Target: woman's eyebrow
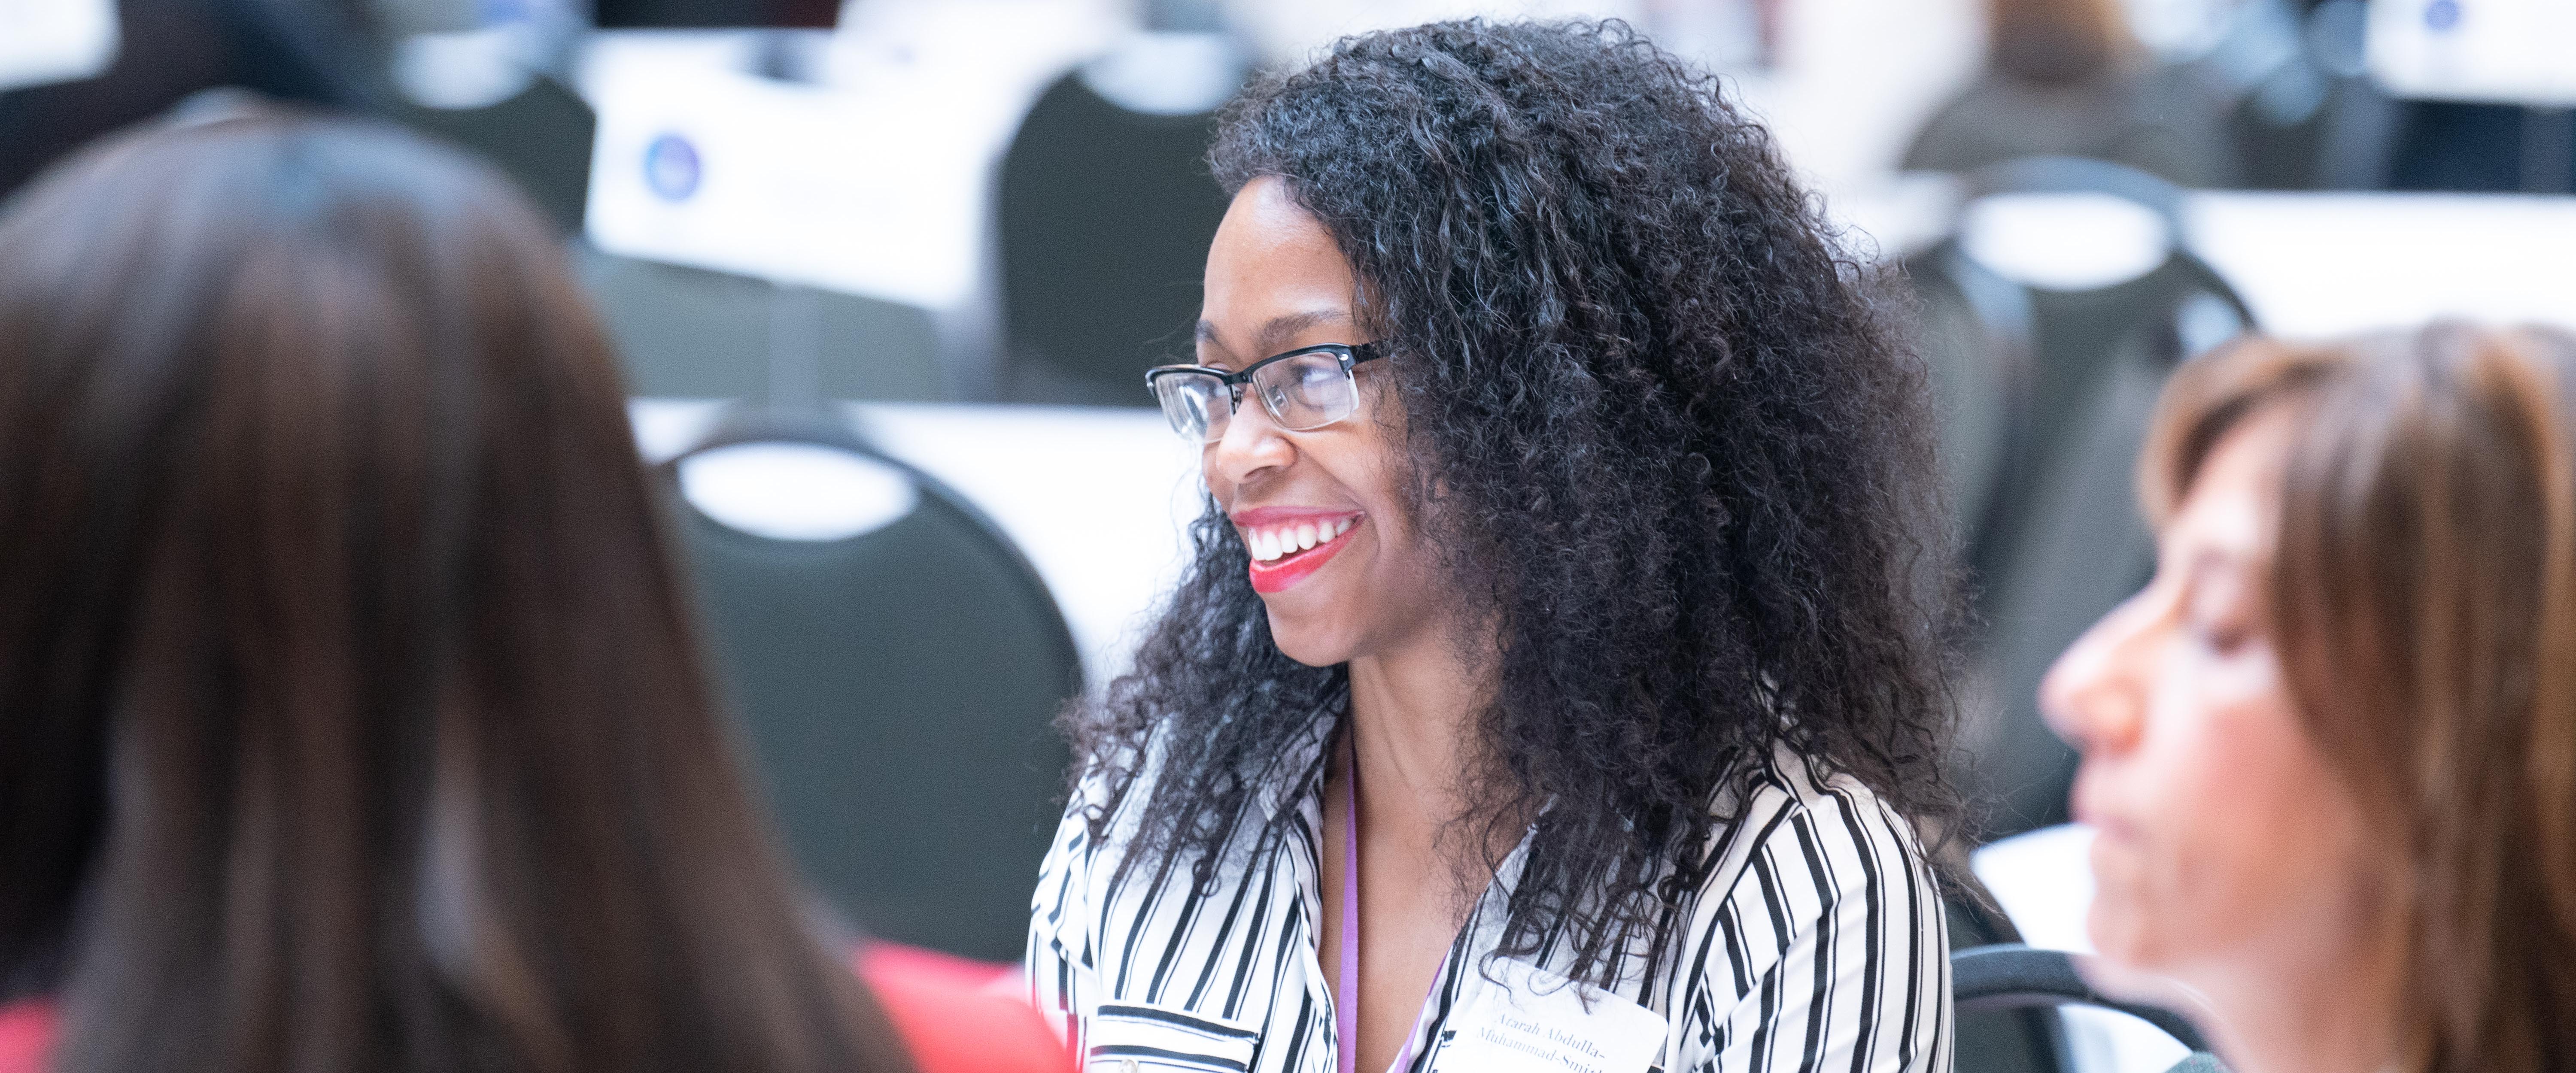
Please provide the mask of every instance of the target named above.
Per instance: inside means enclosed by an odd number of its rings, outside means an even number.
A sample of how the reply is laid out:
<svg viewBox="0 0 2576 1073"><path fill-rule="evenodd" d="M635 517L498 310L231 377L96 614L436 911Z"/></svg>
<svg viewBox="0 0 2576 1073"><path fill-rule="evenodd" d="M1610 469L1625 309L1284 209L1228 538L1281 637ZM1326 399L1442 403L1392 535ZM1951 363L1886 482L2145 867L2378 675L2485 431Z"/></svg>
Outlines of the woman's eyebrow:
<svg viewBox="0 0 2576 1073"><path fill-rule="evenodd" d="M1254 333L1252 350L1255 358L1269 355L1285 348L1293 337L1315 326L1333 323L1351 324L1353 318L1347 309L1327 308L1279 315L1263 323ZM1203 319L1197 322L1195 334L1197 341L1226 349L1213 322Z"/></svg>

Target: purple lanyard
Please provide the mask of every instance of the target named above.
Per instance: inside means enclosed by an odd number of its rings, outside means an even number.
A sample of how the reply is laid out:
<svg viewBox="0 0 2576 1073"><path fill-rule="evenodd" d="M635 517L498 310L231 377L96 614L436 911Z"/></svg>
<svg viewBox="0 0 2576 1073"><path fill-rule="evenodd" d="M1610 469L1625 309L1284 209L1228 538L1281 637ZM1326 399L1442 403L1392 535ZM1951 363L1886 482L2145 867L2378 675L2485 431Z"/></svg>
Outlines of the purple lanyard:
<svg viewBox="0 0 2576 1073"><path fill-rule="evenodd" d="M1338 955L1338 989L1336 1007L1338 1073L1357 1073L1358 970L1357 966L1359 874L1356 788L1358 763L1355 745L1352 751L1349 775L1345 783L1345 845ZM1411 1030L1394 1069L1403 1070L1412 1064L1416 1046Z"/></svg>

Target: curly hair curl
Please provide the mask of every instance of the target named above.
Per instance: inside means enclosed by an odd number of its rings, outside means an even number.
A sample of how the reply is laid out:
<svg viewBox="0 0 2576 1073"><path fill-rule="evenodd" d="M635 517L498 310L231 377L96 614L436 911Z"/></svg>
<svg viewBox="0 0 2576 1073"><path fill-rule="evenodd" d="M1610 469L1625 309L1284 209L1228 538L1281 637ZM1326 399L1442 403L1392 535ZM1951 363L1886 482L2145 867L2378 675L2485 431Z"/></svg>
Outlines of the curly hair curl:
<svg viewBox="0 0 2576 1073"><path fill-rule="evenodd" d="M1387 351L1419 513L1472 620L1491 624L1498 655L1453 836L1470 845L1511 845L1528 816L1539 815L1499 953L1526 956L1552 940L1573 954L1573 976L1605 983L1621 952L1671 941L1670 905L1700 881L1701 847L1782 746L1866 785L1928 833L1949 831L1959 808L1943 774L1950 733L1954 577L1938 491L1925 381L1874 272L1846 252L1780 160L1768 133L1725 100L1718 85L1622 25L1463 21L1345 38L1312 67L1260 80L1223 115L1210 165L1229 195L1258 176L1277 176L1332 234L1360 280L1362 322ZM1311 786L1322 763L1285 771L1305 735L1348 710L1346 669L1300 666L1274 647L1240 539L1211 501L1191 530L1196 557L1125 675L1063 719L1081 757L1075 776L1107 791L1088 817L1097 836L1133 789L1149 787L1122 865L1190 866L1203 890L1248 823L1275 839L1297 813L1247 811L1264 788ZM1140 784L1150 745L1159 774Z"/></svg>

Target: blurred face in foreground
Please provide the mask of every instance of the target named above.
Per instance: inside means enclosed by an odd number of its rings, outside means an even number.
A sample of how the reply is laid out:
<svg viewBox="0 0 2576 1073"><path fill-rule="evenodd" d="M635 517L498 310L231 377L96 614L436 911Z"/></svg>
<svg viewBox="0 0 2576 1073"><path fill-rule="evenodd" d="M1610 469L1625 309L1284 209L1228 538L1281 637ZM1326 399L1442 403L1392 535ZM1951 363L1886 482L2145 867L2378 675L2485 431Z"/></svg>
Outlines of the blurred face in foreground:
<svg viewBox="0 0 2576 1073"><path fill-rule="evenodd" d="M1204 447L1203 474L1208 488L1251 553L1250 581L1265 603L1274 640L1285 655L1314 667L1380 654L1416 639L1434 616L1433 567L1408 519L1402 482L1400 404L1386 382L1385 361L1355 365L1357 406L1348 416L1304 431L1289 431L1248 388L1219 437ZM1360 326L1355 277L1329 231L1274 177L1247 183L1234 200L1209 251L1196 361L1232 372L1302 346L1372 343Z"/></svg>
<svg viewBox="0 0 2576 1073"><path fill-rule="evenodd" d="M2353 936L2370 934L2381 919L2373 839L2360 807L2303 728L2274 646L2266 603L2283 460L2297 411L2275 408L2240 424L2215 445L2159 536L2159 563L2152 583L2094 626L2056 663L2041 690L2050 725L2084 754L2072 801L2075 816L2098 829L2091 860L2098 887L2088 921L2092 941L2115 967L2169 977L2204 996L2236 995L2246 985L2353 962ZM2148 989L2142 996L2184 1006L2192 1002Z"/></svg>

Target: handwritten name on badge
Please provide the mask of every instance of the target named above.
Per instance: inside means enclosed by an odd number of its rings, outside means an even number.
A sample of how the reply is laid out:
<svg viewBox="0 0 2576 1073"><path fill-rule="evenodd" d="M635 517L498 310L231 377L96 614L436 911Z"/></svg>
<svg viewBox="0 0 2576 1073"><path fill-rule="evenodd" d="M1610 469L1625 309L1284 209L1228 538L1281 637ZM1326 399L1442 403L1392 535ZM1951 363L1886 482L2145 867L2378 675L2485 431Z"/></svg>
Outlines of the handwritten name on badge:
<svg viewBox="0 0 2576 1073"><path fill-rule="evenodd" d="M1438 1073L1644 1073L1652 1067L1665 1041L1666 1021L1662 1016L1610 993L1574 983L1558 975L1519 962L1505 961L1493 965L1492 980L1481 981L1468 1005L1441 1036L1433 1068Z"/></svg>

